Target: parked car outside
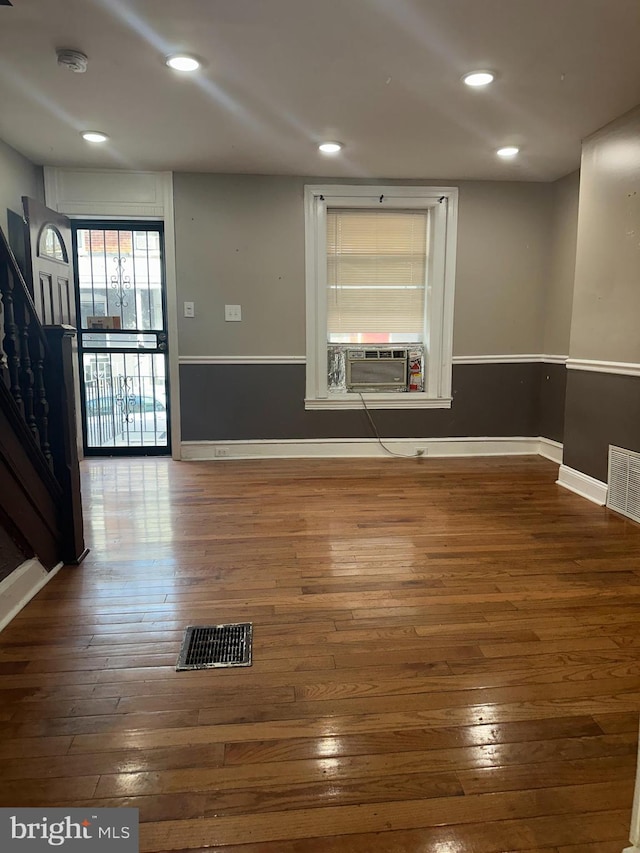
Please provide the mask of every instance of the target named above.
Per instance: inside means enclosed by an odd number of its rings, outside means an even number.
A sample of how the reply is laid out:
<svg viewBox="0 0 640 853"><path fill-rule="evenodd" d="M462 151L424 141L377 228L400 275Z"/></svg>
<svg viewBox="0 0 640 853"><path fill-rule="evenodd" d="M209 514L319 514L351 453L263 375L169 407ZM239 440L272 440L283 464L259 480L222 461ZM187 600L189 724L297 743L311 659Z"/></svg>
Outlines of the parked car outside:
<svg viewBox="0 0 640 853"><path fill-rule="evenodd" d="M86 400L85 408L88 430L90 434L98 432L104 437L102 443L112 445L115 437L117 445L122 443L122 437L129 438L132 444L157 444L166 442L167 415L165 402L149 396L132 394L124 398L101 396Z"/></svg>

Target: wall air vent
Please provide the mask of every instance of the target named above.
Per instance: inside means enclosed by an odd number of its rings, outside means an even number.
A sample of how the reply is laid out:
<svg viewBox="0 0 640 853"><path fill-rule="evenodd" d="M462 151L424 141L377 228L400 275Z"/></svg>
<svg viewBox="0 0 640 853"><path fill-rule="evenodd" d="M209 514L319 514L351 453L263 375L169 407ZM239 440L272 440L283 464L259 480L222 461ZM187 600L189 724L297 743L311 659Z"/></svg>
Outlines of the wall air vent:
<svg viewBox="0 0 640 853"><path fill-rule="evenodd" d="M608 482L607 507L616 511L640 523L640 453L635 452L614 446L609 446Z"/></svg>

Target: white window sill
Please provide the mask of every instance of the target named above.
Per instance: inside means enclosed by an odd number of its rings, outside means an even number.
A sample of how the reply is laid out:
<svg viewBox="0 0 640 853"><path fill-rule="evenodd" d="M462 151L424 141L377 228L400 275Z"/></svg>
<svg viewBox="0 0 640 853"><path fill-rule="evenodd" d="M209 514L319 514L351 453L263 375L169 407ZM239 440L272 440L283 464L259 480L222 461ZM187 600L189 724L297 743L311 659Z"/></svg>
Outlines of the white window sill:
<svg viewBox="0 0 640 853"><path fill-rule="evenodd" d="M407 393L375 393L363 394L367 408L372 409L451 409L452 397L440 398L430 398L421 392ZM305 410L350 410L363 409L362 401L357 393L346 395L335 395L325 398L305 398Z"/></svg>

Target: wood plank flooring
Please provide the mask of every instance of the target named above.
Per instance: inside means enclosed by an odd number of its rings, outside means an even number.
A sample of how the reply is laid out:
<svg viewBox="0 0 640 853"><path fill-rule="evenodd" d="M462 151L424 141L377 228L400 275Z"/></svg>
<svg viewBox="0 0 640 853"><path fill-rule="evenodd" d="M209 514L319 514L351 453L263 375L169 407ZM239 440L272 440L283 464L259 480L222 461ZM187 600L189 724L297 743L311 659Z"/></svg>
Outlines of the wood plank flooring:
<svg viewBox="0 0 640 853"><path fill-rule="evenodd" d="M557 466L537 457L475 459L237 461L179 464L166 459L91 460L82 464L89 556L81 567L63 569L0 636L0 806L132 806L140 809L143 853L205 850L232 853L462 853L621 853L629 831L640 709L640 527L555 486ZM247 620L254 622L254 664L247 669L175 673L175 664L185 626Z"/></svg>

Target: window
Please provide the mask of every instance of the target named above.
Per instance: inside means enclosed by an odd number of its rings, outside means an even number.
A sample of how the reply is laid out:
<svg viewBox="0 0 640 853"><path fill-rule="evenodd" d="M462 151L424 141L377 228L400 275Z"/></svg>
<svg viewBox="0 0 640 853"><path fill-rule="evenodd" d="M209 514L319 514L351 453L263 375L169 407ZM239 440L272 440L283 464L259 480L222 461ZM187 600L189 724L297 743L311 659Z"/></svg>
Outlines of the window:
<svg viewBox="0 0 640 853"><path fill-rule="evenodd" d="M150 253L159 253L160 249L159 236L159 232L149 231L134 231L134 240L135 250Z"/></svg>
<svg viewBox="0 0 640 853"><path fill-rule="evenodd" d="M428 242L429 212L344 209L327 209L327 330L329 343L357 343L422 342L424 338L425 300Z"/></svg>
<svg viewBox="0 0 640 853"><path fill-rule="evenodd" d="M419 390L406 393L372 390L364 394L368 406L375 408L406 408L449 407L451 403L451 365L457 210L457 189L437 187L307 186L305 190L307 298L307 379L306 408L361 408L361 397L336 384L335 377L342 345L403 345L422 360L424 383Z"/></svg>
<svg viewBox="0 0 640 853"><path fill-rule="evenodd" d="M47 223L41 230L39 235L38 256L44 257L66 263L68 259L60 233L56 227Z"/></svg>

